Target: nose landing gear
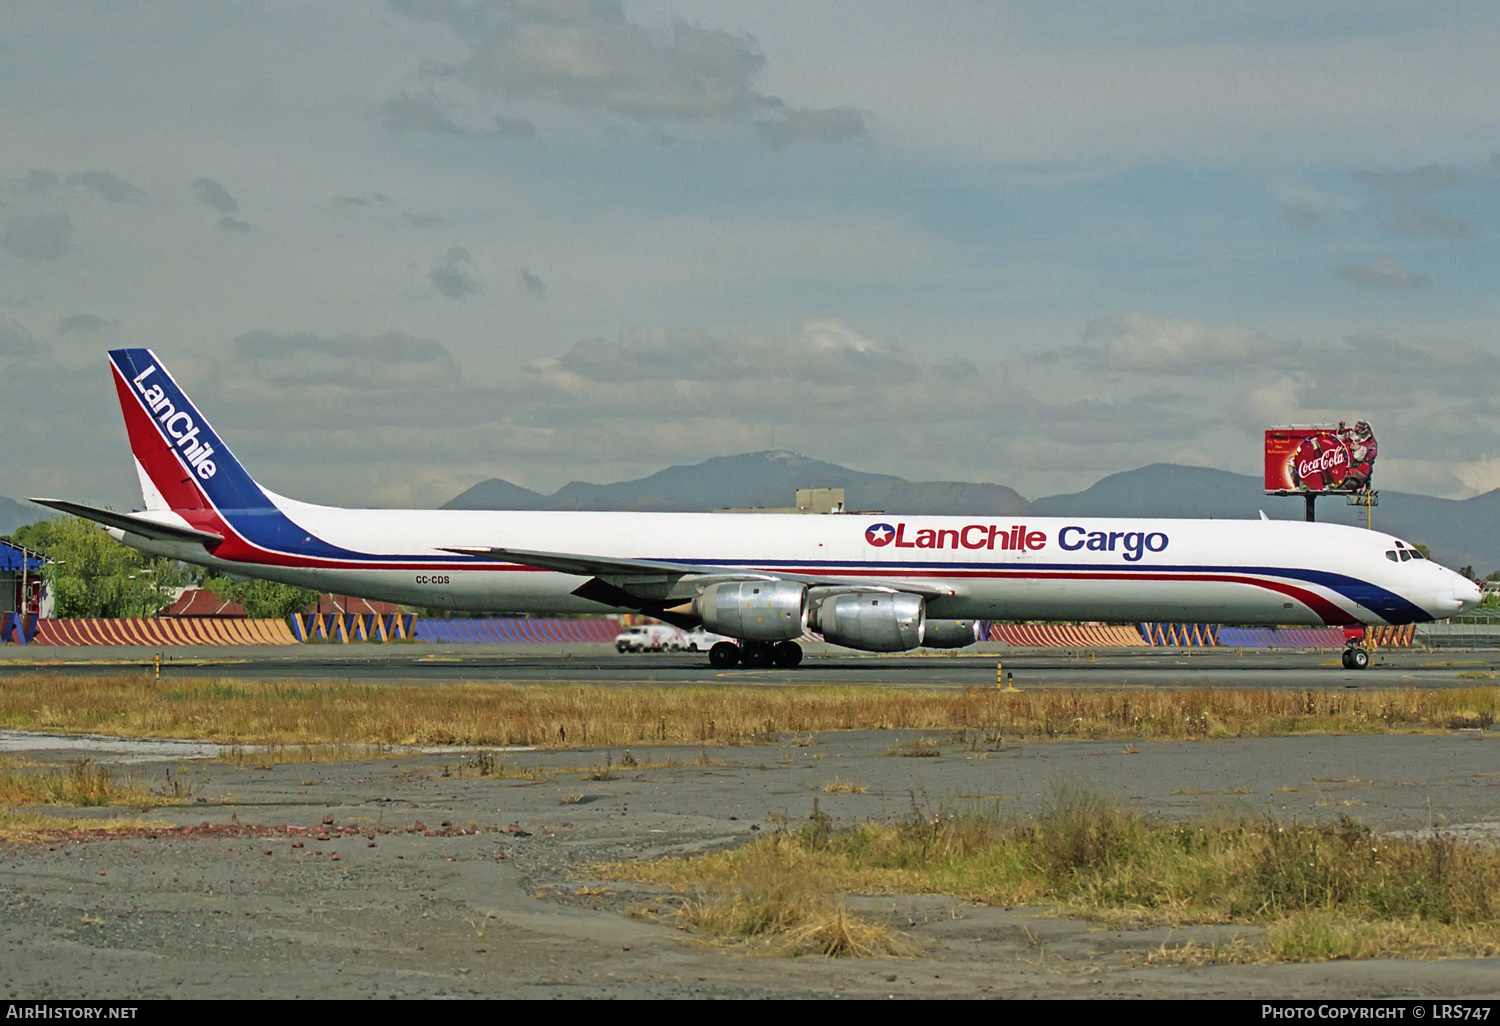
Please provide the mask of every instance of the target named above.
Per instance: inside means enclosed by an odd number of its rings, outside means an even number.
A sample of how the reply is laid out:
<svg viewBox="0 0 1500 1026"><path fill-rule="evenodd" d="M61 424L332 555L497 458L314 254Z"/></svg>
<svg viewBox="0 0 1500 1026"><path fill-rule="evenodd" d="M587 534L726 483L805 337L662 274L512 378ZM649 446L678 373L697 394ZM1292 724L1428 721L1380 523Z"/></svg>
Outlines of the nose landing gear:
<svg viewBox="0 0 1500 1026"><path fill-rule="evenodd" d="M1341 659L1344 669L1359 670L1367 669L1370 662L1370 654L1366 644L1366 633L1364 627L1352 628L1345 627L1345 646Z"/></svg>

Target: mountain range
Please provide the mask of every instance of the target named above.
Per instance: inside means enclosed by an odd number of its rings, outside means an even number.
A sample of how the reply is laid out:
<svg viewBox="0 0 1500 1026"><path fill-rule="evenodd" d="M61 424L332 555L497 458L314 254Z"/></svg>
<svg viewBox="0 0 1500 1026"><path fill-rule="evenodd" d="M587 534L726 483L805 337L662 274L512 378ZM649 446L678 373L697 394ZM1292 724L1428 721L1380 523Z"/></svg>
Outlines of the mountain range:
<svg viewBox="0 0 1500 1026"><path fill-rule="evenodd" d="M0 495L0 535L9 535L22 525L44 519L51 515L50 511L32 504L20 502Z"/></svg>
<svg viewBox="0 0 1500 1026"><path fill-rule="evenodd" d="M781 450L714 458L692 466L674 466L640 479L605 485L572 482L548 496L496 478L481 482L442 505L444 509L547 510L708 511L730 508L783 508L792 505L797 488L845 488L847 509L901 515L1094 517L1098 516L1251 519L1263 512L1273 519L1297 520L1305 516L1302 498L1266 496L1261 478L1208 468L1156 464L1107 476L1084 491L1030 500L1004 485L960 482L912 482L897 476L865 473ZM1428 547L1436 560L1453 567L1471 566L1482 574L1500 567L1500 489L1461 501L1383 490L1373 516L1374 527ZM0 496L0 535L48 515L43 509ZM1341 496L1318 499L1316 514L1320 521L1363 525L1365 510L1348 506Z"/></svg>
<svg viewBox="0 0 1500 1026"><path fill-rule="evenodd" d="M696 465L672 467L637 480L602 486L574 481L548 496L496 478L481 482L443 505L445 509L702 511L730 508L790 506L799 487L843 487L848 510L914 515L1098 517L1102 516L1254 519L1263 511L1271 519L1300 520L1305 514L1303 498L1266 495L1261 478L1209 468L1157 464L1109 475L1084 491L1029 500L1003 485L956 482L913 482L890 475L867 474L782 450L715 458ZM1500 489L1461 501L1383 490L1373 514L1373 527L1429 547L1435 559L1452 567L1471 566L1482 573L1500 567ZM1321 521L1363 526L1365 512L1339 495L1318 499L1315 516Z"/></svg>

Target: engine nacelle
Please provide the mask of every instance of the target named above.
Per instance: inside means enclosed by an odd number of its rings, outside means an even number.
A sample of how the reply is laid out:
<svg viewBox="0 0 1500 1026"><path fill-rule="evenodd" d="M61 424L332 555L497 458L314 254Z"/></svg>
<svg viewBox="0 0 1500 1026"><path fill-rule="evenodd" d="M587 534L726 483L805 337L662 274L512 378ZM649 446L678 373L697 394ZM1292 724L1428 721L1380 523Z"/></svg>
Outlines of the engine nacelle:
<svg viewBox="0 0 1500 1026"><path fill-rule="evenodd" d="M709 631L744 641L771 642L791 641L806 632L808 621L805 584L782 581L724 583L707 588L693 601L692 609Z"/></svg>
<svg viewBox="0 0 1500 1026"><path fill-rule="evenodd" d="M944 620L926 619L922 647L954 649L965 647L981 640L981 623L976 620Z"/></svg>
<svg viewBox="0 0 1500 1026"><path fill-rule="evenodd" d="M864 651L887 652L907 651L922 645L925 622L925 600L920 596L904 593L859 592L831 596L817 605L812 618L812 627L831 643Z"/></svg>

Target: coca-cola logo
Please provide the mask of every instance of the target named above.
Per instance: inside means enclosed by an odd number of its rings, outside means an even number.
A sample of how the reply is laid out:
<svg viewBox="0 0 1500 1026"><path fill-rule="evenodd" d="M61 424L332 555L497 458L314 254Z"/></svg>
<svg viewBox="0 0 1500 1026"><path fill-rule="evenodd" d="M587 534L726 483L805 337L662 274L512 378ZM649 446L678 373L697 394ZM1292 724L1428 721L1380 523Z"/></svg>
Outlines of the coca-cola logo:
<svg viewBox="0 0 1500 1026"><path fill-rule="evenodd" d="M1299 477L1305 478L1317 473L1327 473L1340 466L1346 465L1348 461L1347 455L1342 448L1320 452L1312 459L1299 462L1297 470Z"/></svg>
<svg viewBox="0 0 1500 1026"><path fill-rule="evenodd" d="M1349 473L1350 463L1348 451L1344 444L1335 434L1322 433L1304 438L1292 458L1295 484L1300 488L1311 491L1317 491L1337 487Z"/></svg>

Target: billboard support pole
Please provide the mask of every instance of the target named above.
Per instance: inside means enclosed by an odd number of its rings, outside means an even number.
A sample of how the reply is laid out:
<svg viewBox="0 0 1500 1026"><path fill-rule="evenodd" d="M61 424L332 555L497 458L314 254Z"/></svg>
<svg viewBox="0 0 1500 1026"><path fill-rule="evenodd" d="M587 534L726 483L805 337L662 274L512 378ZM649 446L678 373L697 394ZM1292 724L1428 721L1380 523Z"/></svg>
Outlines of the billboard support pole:
<svg viewBox="0 0 1500 1026"><path fill-rule="evenodd" d="M1315 501L1317 497L1316 493L1310 492L1304 495L1305 501L1305 520L1308 522L1315 522Z"/></svg>

